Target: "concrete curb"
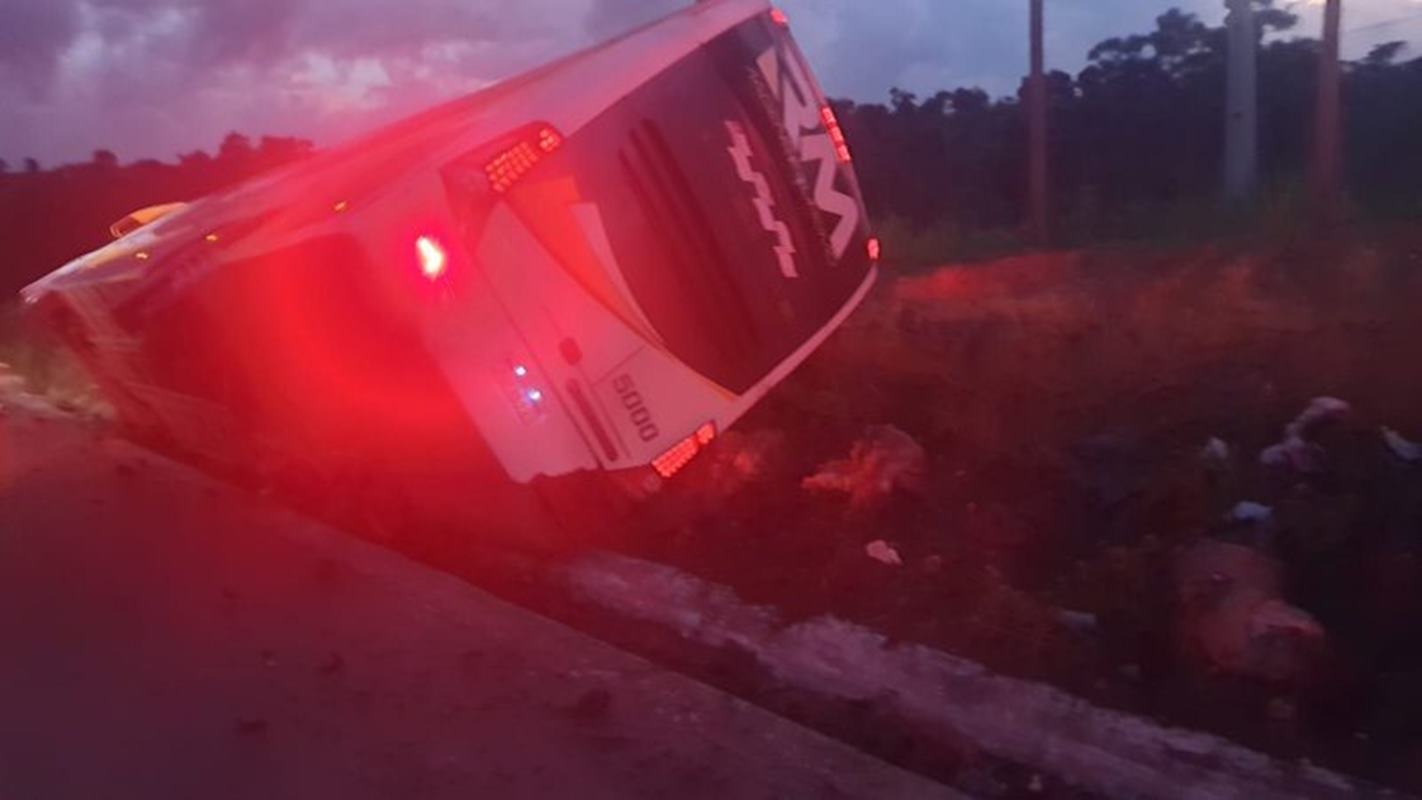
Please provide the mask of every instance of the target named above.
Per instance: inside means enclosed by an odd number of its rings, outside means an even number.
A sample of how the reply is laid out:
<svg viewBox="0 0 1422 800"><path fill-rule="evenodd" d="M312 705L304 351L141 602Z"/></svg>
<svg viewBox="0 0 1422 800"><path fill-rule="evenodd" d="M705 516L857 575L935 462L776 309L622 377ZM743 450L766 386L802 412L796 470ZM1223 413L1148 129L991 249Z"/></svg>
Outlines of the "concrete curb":
<svg viewBox="0 0 1422 800"><path fill-rule="evenodd" d="M837 699L889 701L902 717L951 739L969 741L992 756L1036 769L1105 796L1152 798L1238 798L1242 800L1400 796L1310 764L1284 762L1209 734L1161 726L1151 721L1099 707L1049 686L995 675L979 664L919 645L895 645L869 629L827 616L786 626L774 609L747 605L731 590L666 566L610 554L596 554L562 567L561 578L578 599L624 617L668 628L687 639L707 647L736 647L752 655L762 667L791 686Z"/></svg>

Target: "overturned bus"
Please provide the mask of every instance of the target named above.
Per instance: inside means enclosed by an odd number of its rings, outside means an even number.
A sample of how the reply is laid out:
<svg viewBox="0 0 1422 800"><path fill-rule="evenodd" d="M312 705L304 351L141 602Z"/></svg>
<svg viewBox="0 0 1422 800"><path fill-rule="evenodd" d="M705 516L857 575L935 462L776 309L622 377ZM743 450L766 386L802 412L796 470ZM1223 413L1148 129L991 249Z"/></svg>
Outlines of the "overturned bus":
<svg viewBox="0 0 1422 800"><path fill-rule="evenodd" d="M669 479L799 365L855 309L875 279L878 243L870 235L844 135L779 12L762 0L710 0L592 48L214 196L145 210L115 224L115 241L25 288L24 301L83 361L135 439L213 465L278 474L369 506L371 514L399 523L434 521L518 526L533 512L557 507L565 520L587 519L586 498Z"/></svg>

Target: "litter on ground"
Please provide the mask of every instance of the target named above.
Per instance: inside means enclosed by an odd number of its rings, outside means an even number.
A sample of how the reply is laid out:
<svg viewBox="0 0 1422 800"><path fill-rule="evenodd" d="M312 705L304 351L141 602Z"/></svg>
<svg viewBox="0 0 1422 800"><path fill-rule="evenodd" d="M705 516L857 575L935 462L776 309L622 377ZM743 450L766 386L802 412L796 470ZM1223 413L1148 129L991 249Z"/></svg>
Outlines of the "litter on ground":
<svg viewBox="0 0 1422 800"><path fill-rule="evenodd" d="M1245 501L1237 504L1226 517L1228 522L1253 524L1266 522L1272 519L1274 513L1272 507L1251 501Z"/></svg>
<svg viewBox="0 0 1422 800"><path fill-rule="evenodd" d="M1260 460L1263 465L1280 468L1290 468L1305 474L1317 473L1324 469L1327 455L1323 448L1308 439L1322 424L1343 419L1351 412L1351 405L1345 401L1329 397L1321 397L1313 400L1307 408L1292 422L1286 427L1284 440L1261 451Z"/></svg>
<svg viewBox="0 0 1422 800"><path fill-rule="evenodd" d="M1383 427L1382 432L1383 438L1388 448L1396 457L1409 464L1422 464L1422 445L1405 438L1394 429Z"/></svg>
<svg viewBox="0 0 1422 800"><path fill-rule="evenodd" d="M1212 437L1201 450L1200 456L1203 461L1212 466L1226 466L1230 460L1231 450L1229 446L1222 438Z"/></svg>
<svg viewBox="0 0 1422 800"><path fill-rule="evenodd" d="M889 566L903 566L903 561L901 556L893 546L882 540L877 540L866 545L865 549L866 555L872 559Z"/></svg>
<svg viewBox="0 0 1422 800"><path fill-rule="evenodd" d="M898 489L915 491L921 488L926 462L925 450L911 437L893 425L868 427L864 436L855 442L848 458L832 461L822 465L816 473L802 481L803 488L814 491L842 492L850 495L854 505L867 505L883 499Z"/></svg>
<svg viewBox="0 0 1422 800"><path fill-rule="evenodd" d="M1283 683L1303 683L1315 672L1326 638L1323 627L1309 614L1283 600L1282 565L1252 547L1208 539L1184 551L1176 560L1175 575L1179 609L1178 631L1184 651L1200 660L1211 671Z"/></svg>

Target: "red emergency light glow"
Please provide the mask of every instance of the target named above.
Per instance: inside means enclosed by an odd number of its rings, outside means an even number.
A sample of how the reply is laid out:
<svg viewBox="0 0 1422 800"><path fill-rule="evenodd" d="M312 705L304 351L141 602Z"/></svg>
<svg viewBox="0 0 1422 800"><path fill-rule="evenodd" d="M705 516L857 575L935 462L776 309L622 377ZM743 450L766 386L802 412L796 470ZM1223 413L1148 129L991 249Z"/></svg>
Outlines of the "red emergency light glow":
<svg viewBox="0 0 1422 800"><path fill-rule="evenodd" d="M790 23L788 16L783 10L777 8L771 10L770 14L772 21L779 26L788 28Z"/></svg>
<svg viewBox="0 0 1422 800"><path fill-rule="evenodd" d="M880 239L876 237L870 237L867 242L866 247L868 258L873 262L878 262L882 254L882 245Z"/></svg>
<svg viewBox="0 0 1422 800"><path fill-rule="evenodd" d="M447 254L437 241L427 236L421 236L416 241L415 246L422 274L428 279L432 281L439 279L445 272L448 261Z"/></svg>
<svg viewBox="0 0 1422 800"><path fill-rule="evenodd" d="M529 171L545 157L560 148L564 141L562 136L556 129L545 125L532 130L530 134L493 157L484 167L491 188L498 193L506 193Z"/></svg>
<svg viewBox="0 0 1422 800"><path fill-rule="evenodd" d="M831 106L827 104L821 107L821 118L834 145L837 158L840 163L848 163L853 159L841 127Z"/></svg>
<svg viewBox="0 0 1422 800"><path fill-rule="evenodd" d="M671 448L653 461L653 467L662 478L669 479L678 473L715 439L717 432L714 422L707 422L694 433Z"/></svg>

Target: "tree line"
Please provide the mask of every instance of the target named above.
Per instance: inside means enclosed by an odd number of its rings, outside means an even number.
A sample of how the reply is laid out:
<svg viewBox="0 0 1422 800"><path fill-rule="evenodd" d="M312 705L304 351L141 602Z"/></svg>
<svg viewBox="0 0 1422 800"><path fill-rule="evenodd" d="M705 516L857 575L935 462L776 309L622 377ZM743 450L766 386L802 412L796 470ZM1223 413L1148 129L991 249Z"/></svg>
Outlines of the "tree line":
<svg viewBox="0 0 1422 800"><path fill-rule="evenodd" d="M1260 50L1258 55L1260 167L1265 192L1253 210L1222 205L1227 32L1178 9L1162 14L1151 32L1106 40L1090 49L1087 66L1076 76L1057 70L1047 75L1051 215L1057 244L1171 234L1206 235L1229 225L1253 225L1268 215L1300 220L1313 142L1320 41L1283 35L1297 27L1297 17L1265 0L1255 0ZM898 230L947 232L947 245L985 233L1020 231L1028 216L1026 85L1015 97L994 99L976 87L948 89L924 98L895 88L886 103L835 102L837 113L854 147L856 169L873 216ZM1408 60L1404 42L1380 45L1359 61L1343 64L1347 196L1353 213L1371 216L1422 216L1422 58Z"/></svg>

